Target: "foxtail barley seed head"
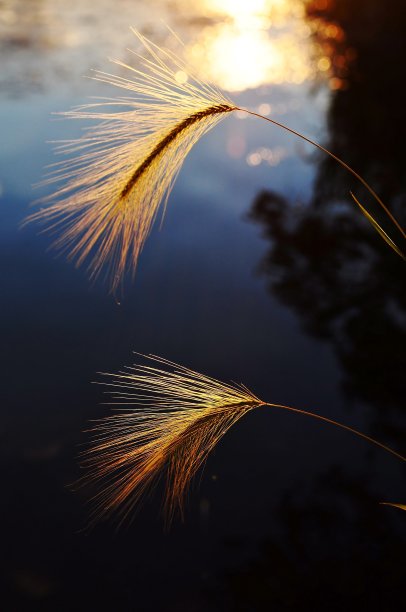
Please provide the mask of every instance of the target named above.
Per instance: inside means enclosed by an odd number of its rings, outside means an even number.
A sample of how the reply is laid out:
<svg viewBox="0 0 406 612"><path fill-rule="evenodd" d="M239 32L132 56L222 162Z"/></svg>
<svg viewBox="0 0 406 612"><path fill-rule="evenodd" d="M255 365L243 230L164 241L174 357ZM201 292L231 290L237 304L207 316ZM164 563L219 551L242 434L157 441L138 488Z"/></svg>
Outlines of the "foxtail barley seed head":
<svg viewBox="0 0 406 612"><path fill-rule="evenodd" d="M102 99L98 102L78 107L61 115L70 118L96 121L96 127L87 129L81 139L61 143L55 151L68 157L55 165L44 184L55 186L55 191L41 202L41 209L26 219L45 222L47 229L57 234L54 245L74 259L78 265L87 261L91 277L97 277L103 269L113 292L117 288L126 270L135 271L138 258L162 202L165 206L175 180L187 155L195 143L227 114L235 110L240 110L267 121L306 141L334 159L364 185L404 237L404 231L366 181L344 162L322 146L285 125L251 111L239 108L215 87L195 77L184 62L171 52L160 48L133 29L149 57L140 59L142 66L138 69L115 59L115 64L127 70L128 78L96 71L94 79L129 92L129 96ZM360 209L388 244L404 259L404 254L378 223L353 196ZM179 83L179 72L184 76Z"/></svg>
<svg viewBox="0 0 406 612"><path fill-rule="evenodd" d="M128 368L124 371L110 376L110 381L106 383L116 408L115 413L97 423L93 431L93 444L85 454L85 463L89 469L89 478L101 481L102 488L95 498L97 515L120 509L123 517L127 516L146 491L165 470L167 475L166 496L166 514L170 519L177 507L182 512L184 493L190 480L205 460L209 452L232 425L246 413L262 404L256 396L243 386L226 384L159 357L148 358L161 367L142 365Z"/></svg>
<svg viewBox="0 0 406 612"><path fill-rule="evenodd" d="M142 69L138 70L119 61L113 62L128 71L128 78L100 72L95 73L94 79L128 91L132 96L112 99L103 99L98 102L78 107L61 115L71 118L97 121L96 127L87 129L82 138L59 145L56 150L69 158L55 165L45 184L58 185L52 195L42 201L42 208L27 219L46 221L47 228L59 233L54 245L66 252L80 264L87 260L92 276L97 276L104 268L112 290L116 289L126 269L135 270L138 258L162 202L166 202L178 173L189 151L197 141L235 107L218 89L194 77L181 60L175 55L158 47L134 30L150 57L141 59ZM187 80L180 84L176 78L180 70L187 75Z"/></svg>
<svg viewBox="0 0 406 612"><path fill-rule="evenodd" d="M151 356L147 358L155 365L138 365L109 376L109 381L105 383L116 409L113 414L97 422L92 431L92 444L84 454L84 465L89 469L85 480L97 481L99 488L93 499L95 503L94 518L120 511L123 520L130 515L136 505L162 474L166 473L166 495L165 506L167 519L171 520L176 509L183 511L184 494L190 481L216 444L234 423L248 412L260 406L278 408L311 417L344 429L384 449L404 461L404 456L350 427L314 413L282 405L265 403L243 385L227 384L162 358Z"/></svg>

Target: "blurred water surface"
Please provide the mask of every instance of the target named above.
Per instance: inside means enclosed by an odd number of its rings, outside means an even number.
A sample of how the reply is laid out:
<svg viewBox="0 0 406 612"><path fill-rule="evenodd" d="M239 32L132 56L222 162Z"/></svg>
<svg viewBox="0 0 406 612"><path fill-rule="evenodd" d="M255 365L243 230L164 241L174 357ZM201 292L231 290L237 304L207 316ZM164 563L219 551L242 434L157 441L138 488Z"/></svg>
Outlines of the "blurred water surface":
<svg viewBox="0 0 406 612"><path fill-rule="evenodd" d="M114 95L114 90L86 78L93 68L116 71L106 58L138 61L127 48L138 50L130 24L159 44L182 49L171 29L182 39L184 55L196 72L228 90L235 101L288 124L331 148L369 180L400 219L405 208L404 94L399 85L399 66L405 55L405 18L402 2L327 0L258 0L249 2L202 0L192 7L183 0L144 2L114 1L8 0L0 2L0 114L1 118L0 187L1 370L3 375L0 430L3 474L2 603L5 610L66 610L92 608L111 610L303 610L311 600L313 610L395 610L402 591L405 524L402 512L377 505L379 501L405 502L401 463L345 433L301 417L263 409L248 415L230 431L211 457L191 492L184 524L178 520L166 534L160 515L160 489L127 527L117 533L110 521L86 532L90 490L69 488L80 474L77 459L89 420L109 413L99 386L91 385L99 371L114 371L136 360L132 350L158 354L219 378L241 381L270 401L312 410L352 425L402 451L404 431L406 305L404 267L349 202L349 189L366 196L347 174L293 137L253 118L229 117L192 149L171 195L163 226L154 228L141 257L134 283L128 278L119 304L101 281L91 284L86 273L49 250L51 239L34 226L18 229L33 199L47 190L31 188L54 158L49 141L79 136L82 126L69 121L50 121L51 113L82 103L91 95Z"/></svg>

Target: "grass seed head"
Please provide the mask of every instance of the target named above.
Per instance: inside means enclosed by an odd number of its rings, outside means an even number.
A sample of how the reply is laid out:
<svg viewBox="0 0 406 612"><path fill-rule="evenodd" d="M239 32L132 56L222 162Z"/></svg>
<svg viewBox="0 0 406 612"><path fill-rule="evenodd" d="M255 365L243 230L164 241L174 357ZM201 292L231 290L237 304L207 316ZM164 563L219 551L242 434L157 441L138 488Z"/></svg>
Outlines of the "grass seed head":
<svg viewBox="0 0 406 612"><path fill-rule="evenodd" d="M45 183L54 187L54 192L41 202L41 209L30 216L27 221L43 221L48 229L58 234L54 245L75 260L78 265L87 261L91 277L97 277L103 269L113 292L117 288L126 270L135 271L139 255L156 217L161 203L165 205L176 178L187 155L195 143L235 107L218 89L192 75L187 66L172 52L161 49L133 30L149 56L140 59L141 67L137 69L120 61L113 62L128 72L126 77L96 71L94 78L128 92L129 96L100 100L94 103L78 107L61 115L70 118L95 121L96 125L86 130L81 138L60 144L55 150L66 159L55 164ZM180 70L188 78L181 84L177 77Z"/></svg>
<svg viewBox="0 0 406 612"><path fill-rule="evenodd" d="M93 439L91 447L84 453L84 463L89 470L87 478L100 482L100 490L94 498L96 516L119 510L124 518L129 515L137 503L162 475L166 472L166 516L170 519L178 508L182 513L184 495L189 483L212 449L233 424L249 411L263 403L245 387L222 382L158 357L149 357L154 365L136 366L114 375L109 375L109 381L105 383L116 409L113 414L97 422L92 432Z"/></svg>

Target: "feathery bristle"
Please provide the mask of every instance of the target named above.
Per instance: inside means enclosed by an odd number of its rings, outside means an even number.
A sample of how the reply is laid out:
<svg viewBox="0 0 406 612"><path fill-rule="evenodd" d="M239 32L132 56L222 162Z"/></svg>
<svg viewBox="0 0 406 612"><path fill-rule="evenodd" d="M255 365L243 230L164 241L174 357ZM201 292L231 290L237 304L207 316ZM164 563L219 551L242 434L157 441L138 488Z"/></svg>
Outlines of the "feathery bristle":
<svg viewBox="0 0 406 612"><path fill-rule="evenodd" d="M369 184L353 169L327 149L302 134L275 120L236 106L215 87L195 77L184 62L171 52L160 48L133 29L151 59L141 57L141 68L137 69L114 59L116 64L128 71L130 78L99 72L95 73L94 79L131 92L129 97L106 98L61 114L65 117L98 121L96 127L87 129L82 138L60 144L56 151L69 157L55 165L44 185L65 184L55 188L55 192L41 201L41 209L27 218L27 222L38 220L46 223L47 229L59 233L53 245L68 253L79 265L87 261L91 277L96 277L104 270L112 291L116 290L127 268L134 274L139 256L162 202L165 206L175 180L187 155L195 143L228 113L238 110L267 121L297 136L327 154L354 176L370 193L403 238L406 233ZM361 211L393 250L406 260L404 253L352 194Z"/></svg>
<svg viewBox="0 0 406 612"><path fill-rule="evenodd" d="M94 519L118 511L125 520L145 493L156 483L162 474L166 473L166 488L165 503L166 517L170 521L177 509L182 513L185 492L189 483L212 449L233 424L252 409L262 406L284 410L310 417L350 432L405 461L404 456L374 439L348 426L315 413L283 405L263 402L243 385L226 384L165 359L154 356L145 357L161 366L137 365L116 374L107 374L112 379L105 384L116 408L115 413L97 422L92 430L93 438L92 445L84 454L84 464L89 470L84 480L96 481L100 488L93 499L95 503Z"/></svg>
<svg viewBox="0 0 406 612"><path fill-rule="evenodd" d="M109 99L78 107L61 115L72 118L98 121L96 127L87 130L81 139L60 144L55 151L69 157L55 165L45 184L65 183L40 203L46 205L29 217L27 221L39 220L46 223L48 230L62 230L53 245L66 252L80 265L87 259L91 276L96 277L104 268L112 290L116 289L127 268L135 272L138 258L162 202L166 202L178 173L189 151L197 141L235 107L219 90L195 77L177 56L158 47L134 30L150 57L141 59L142 66L140 70L118 61L113 62L130 72L128 78L101 72L95 72L95 79L129 91L132 97ZM179 70L184 76L185 82L178 83Z"/></svg>
<svg viewBox="0 0 406 612"><path fill-rule="evenodd" d="M261 405L261 401L245 387L231 384L227 384L161 358L152 356L148 358L165 367L135 366L111 377L111 382L106 383L115 405L128 407L98 422L93 430L93 445L85 454L85 465L90 468L88 478L100 481L101 490L95 497L95 516L119 509L125 519L145 492L153 485L165 469L167 474L166 493L166 515L170 519L177 508L182 512L184 494L188 484L211 450L234 423L250 410Z"/></svg>

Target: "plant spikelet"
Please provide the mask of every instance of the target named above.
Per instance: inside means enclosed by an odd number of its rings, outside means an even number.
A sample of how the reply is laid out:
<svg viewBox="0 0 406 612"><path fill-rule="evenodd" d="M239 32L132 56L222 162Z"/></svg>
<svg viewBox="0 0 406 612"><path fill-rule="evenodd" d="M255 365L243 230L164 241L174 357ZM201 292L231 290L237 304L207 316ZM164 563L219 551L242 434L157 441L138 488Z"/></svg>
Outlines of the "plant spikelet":
<svg viewBox="0 0 406 612"><path fill-rule="evenodd" d="M64 117L97 121L96 127L87 129L81 139L61 143L55 151L68 157L55 165L44 184L61 185L48 197L41 201L42 208L27 219L45 221L47 228L59 233L54 245L80 264L87 260L91 276L95 277L104 269L112 290L116 289L126 269L135 270L138 258L162 202L166 202L183 161L194 144L226 114L235 108L219 90L193 76L181 60L171 52L161 49L134 30L150 57L140 59L142 65L140 71L118 60L113 62L128 71L128 78L96 71L94 79L128 91L129 97L105 99L62 113ZM179 73L183 77L179 83Z"/></svg>
<svg viewBox="0 0 406 612"><path fill-rule="evenodd" d="M283 405L267 403L261 400L243 385L227 384L162 358L149 356L154 365L139 365L127 368L117 374L107 374L110 378L109 382L101 383L108 387L115 409L114 413L98 421L91 431L93 438L89 448L84 454L84 466L89 469L84 481L96 481L99 488L93 499L95 503L94 518L117 511L121 514L123 520L130 515L138 502L162 475L166 473L165 512L169 522L177 509L183 514L184 496L190 481L204 462L210 452L232 425L248 412L260 406L278 408L311 417L346 430L389 452L405 462L403 456L372 438L348 426L314 413Z"/></svg>
<svg viewBox="0 0 406 612"><path fill-rule="evenodd" d="M262 404L256 396L243 386L224 383L159 357L149 357L162 366L136 366L111 376L111 382L107 383L115 405L119 409L114 414L98 422L93 431L93 444L85 454L85 465L90 468L89 475L91 479L101 480L102 489L95 497L97 515L120 509L123 517L127 516L146 491L154 484L163 472L167 473L166 494L166 515L170 519L177 508L182 512L184 494L188 484L212 449L232 425L246 413Z"/></svg>
<svg viewBox="0 0 406 612"><path fill-rule="evenodd" d="M116 290L126 270L135 271L139 255L163 201L163 211L175 180L187 155L195 143L228 113L238 110L266 121L297 136L331 157L364 186L383 210L393 227L405 239L406 233L369 184L353 169L327 149L305 136L283 124L254 112L237 106L215 87L195 77L185 63L172 52L160 48L133 29L149 57L140 57L141 64L139 69L117 60L112 61L127 72L128 78L103 72L95 72L94 79L126 91L130 95L114 98L102 98L97 102L77 107L61 115L70 118L96 121L95 127L88 128L80 139L60 143L55 151L67 156L64 161L54 164L48 178L43 184L55 186L54 192L41 201L41 209L27 218L27 222L37 220L43 221L48 229L57 234L54 245L80 265L86 261L91 277L97 277L103 270L112 290ZM406 259L404 252L392 239L359 201L351 194L361 211L385 241L397 254Z"/></svg>

